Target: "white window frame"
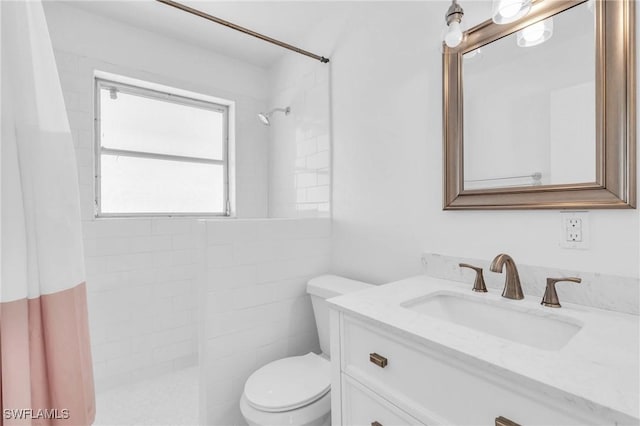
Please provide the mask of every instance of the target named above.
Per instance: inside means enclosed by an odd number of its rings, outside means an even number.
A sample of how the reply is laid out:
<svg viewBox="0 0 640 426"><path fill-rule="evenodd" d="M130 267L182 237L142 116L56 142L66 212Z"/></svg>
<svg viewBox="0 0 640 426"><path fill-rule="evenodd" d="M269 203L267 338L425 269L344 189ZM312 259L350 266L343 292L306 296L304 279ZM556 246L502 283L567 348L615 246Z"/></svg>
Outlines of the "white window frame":
<svg viewBox="0 0 640 426"><path fill-rule="evenodd" d="M94 136L95 145L94 149L95 155L94 161L95 169L95 217L171 217L175 216L186 217L231 217L231 207L229 186L229 106L217 103L175 94L162 90L157 90L111 80L95 76L94 110L94 121L95 125ZM223 135L222 160L217 160L206 158L153 153L149 152L104 148L101 143L101 110L100 91L104 89L108 90L114 87L118 92L131 94L165 102L169 102L217 111L223 113ZM108 213L102 212L101 197L101 157L103 153L113 154L130 157L197 163L214 164L223 165L223 184L224 212L147 212L125 213Z"/></svg>

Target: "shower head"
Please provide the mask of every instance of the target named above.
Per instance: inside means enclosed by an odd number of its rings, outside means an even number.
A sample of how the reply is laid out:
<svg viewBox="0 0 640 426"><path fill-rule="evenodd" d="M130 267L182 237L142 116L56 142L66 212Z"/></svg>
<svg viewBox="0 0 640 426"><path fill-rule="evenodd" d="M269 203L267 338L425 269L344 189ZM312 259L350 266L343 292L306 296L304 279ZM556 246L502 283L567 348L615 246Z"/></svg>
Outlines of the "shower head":
<svg viewBox="0 0 640 426"><path fill-rule="evenodd" d="M266 113L260 112L262 113L258 113L258 117L261 121L264 124L268 126L270 125L270 122L268 113Z"/></svg>
<svg viewBox="0 0 640 426"><path fill-rule="evenodd" d="M272 115L276 112L282 112L286 115L288 115L291 111L290 107L285 107L287 108L274 108L274 109L270 111L265 113L265 112L258 113L258 117L263 124L267 126L270 126L270 121L271 115Z"/></svg>

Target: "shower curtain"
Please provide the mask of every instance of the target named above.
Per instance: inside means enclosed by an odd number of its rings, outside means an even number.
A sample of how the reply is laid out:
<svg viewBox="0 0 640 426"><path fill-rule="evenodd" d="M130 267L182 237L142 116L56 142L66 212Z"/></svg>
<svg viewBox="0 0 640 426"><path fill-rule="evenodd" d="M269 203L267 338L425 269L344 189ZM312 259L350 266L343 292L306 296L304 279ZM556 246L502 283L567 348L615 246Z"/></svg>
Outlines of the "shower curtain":
<svg viewBox="0 0 640 426"><path fill-rule="evenodd" d="M1 212L0 331L0 426L19 425L87 425L92 423L95 415L95 402L89 337L77 174L74 150L52 47L41 1L0 1L1 146L0 155Z"/></svg>

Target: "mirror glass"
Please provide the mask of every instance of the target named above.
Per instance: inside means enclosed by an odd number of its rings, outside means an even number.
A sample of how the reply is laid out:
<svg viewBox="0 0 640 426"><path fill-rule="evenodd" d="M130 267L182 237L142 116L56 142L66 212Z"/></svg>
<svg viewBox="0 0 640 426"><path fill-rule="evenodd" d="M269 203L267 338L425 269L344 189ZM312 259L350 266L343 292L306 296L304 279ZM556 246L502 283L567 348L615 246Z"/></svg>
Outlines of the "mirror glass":
<svg viewBox="0 0 640 426"><path fill-rule="evenodd" d="M586 2L463 55L464 107L464 190L596 182L596 100L595 81L596 59L594 14Z"/></svg>

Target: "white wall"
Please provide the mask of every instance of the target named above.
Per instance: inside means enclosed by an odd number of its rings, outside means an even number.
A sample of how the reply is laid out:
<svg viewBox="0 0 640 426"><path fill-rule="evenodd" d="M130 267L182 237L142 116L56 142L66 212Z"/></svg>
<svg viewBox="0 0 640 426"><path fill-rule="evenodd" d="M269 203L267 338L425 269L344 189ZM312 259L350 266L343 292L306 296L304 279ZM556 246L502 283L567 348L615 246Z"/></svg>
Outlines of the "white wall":
<svg viewBox="0 0 640 426"><path fill-rule="evenodd" d="M94 219L93 166L93 72L99 70L236 101L237 111L237 214L246 217L264 217L267 213L268 135L254 115L264 108L268 91L265 70L166 38L98 17L57 2L44 2L45 10L54 47L74 141L78 166L86 262L90 328L95 377L98 390L192 364L197 361L197 289L195 283L199 253L194 232L196 219Z"/></svg>
<svg viewBox="0 0 640 426"><path fill-rule="evenodd" d="M202 330L202 367L204 381L201 387L201 424L230 425L245 424L239 410L239 403L245 382L252 372L271 361L289 356L302 355L312 351L319 352L319 344L310 299L306 292L306 284L309 278L325 273L329 270L331 221L327 219L273 219L267 220L206 221L206 246L201 303L204 320Z"/></svg>
<svg viewBox="0 0 640 426"><path fill-rule="evenodd" d="M334 215L332 265L333 272L379 283L421 273L420 254L428 252L491 260L499 252L510 253L517 262L559 268L638 277L639 236L639 210L590 211L591 248L587 250L568 250L559 248L560 214L556 211L442 211L442 86L439 44L443 15L449 4L445 2L367 2L362 4L336 42L330 41L332 66L333 174L334 178L333 211Z"/></svg>

